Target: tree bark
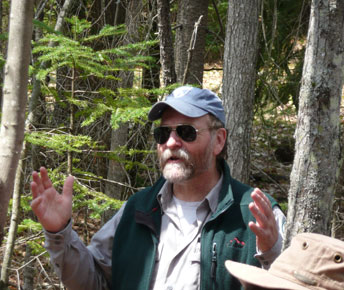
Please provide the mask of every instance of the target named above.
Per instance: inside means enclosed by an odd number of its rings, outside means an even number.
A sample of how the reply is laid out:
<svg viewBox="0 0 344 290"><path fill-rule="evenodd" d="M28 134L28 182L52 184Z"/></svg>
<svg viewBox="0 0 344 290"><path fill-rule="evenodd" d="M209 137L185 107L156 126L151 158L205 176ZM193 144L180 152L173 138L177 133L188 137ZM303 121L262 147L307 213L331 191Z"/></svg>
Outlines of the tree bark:
<svg viewBox="0 0 344 290"><path fill-rule="evenodd" d="M254 92L256 77L256 67L258 47L258 23L260 0L249 0L237 1L229 0L229 5L228 9L223 68L223 96L228 132L228 162L230 166L232 176L237 179L245 183L249 182L250 149L251 141L250 143L253 115Z"/></svg>
<svg viewBox="0 0 344 290"><path fill-rule="evenodd" d="M338 177L340 154L340 105L343 82L344 50L344 2L339 0L313 0L311 6L311 12L300 94L300 104L295 135L296 143L295 148L296 152L292 169L287 220L285 247L289 245L292 237L301 232L312 232L330 235L331 227L331 215L333 204L335 187Z"/></svg>
<svg viewBox="0 0 344 290"><path fill-rule="evenodd" d="M13 250L14 248L17 231L19 221L21 193L23 189L23 170L25 166L24 163L24 158L26 155L26 149L27 148L23 148L21 155L21 159L19 161L16 174L15 181L13 197L12 210L10 226L4 256L2 264L1 273L1 282L6 285L8 282L8 267L10 269ZM23 146L25 147L25 141Z"/></svg>
<svg viewBox="0 0 344 290"><path fill-rule="evenodd" d="M188 54L190 43L195 26L195 24L199 19L201 15L203 15L202 20L198 28L192 53L192 57L185 81L188 84L197 84L202 85L203 81L204 59L205 44L208 9L208 0L184 0L179 2L177 17L177 22L175 42L175 66L178 82L182 83L188 60Z"/></svg>
<svg viewBox="0 0 344 290"><path fill-rule="evenodd" d="M29 261L31 260L31 258L32 250L30 244L26 244L25 258L24 260L25 264L27 264L25 268L23 270L23 290L34 290L34 284L35 272L34 263Z"/></svg>
<svg viewBox="0 0 344 290"><path fill-rule="evenodd" d="M0 34L4 33L3 32L3 24L2 26L3 20L3 4L1 0L0 3ZM0 83L3 83L3 71L4 70L0 69ZM3 54L3 41L0 41L0 54ZM0 107L2 104L2 92L0 89Z"/></svg>
<svg viewBox="0 0 344 290"><path fill-rule="evenodd" d="M25 113L27 98L28 70L30 59L32 29L33 7L33 0L22 1L20 0L11 0L11 6L9 35L7 59L5 69L3 94L4 98L3 102L1 126L0 133L0 162L2 169L0 172L0 245L4 236L4 226L6 222L7 209L10 197L12 196L16 170L19 160L24 137Z"/></svg>
<svg viewBox="0 0 344 290"><path fill-rule="evenodd" d="M173 51L173 42L171 26L170 17L170 7L169 0L157 0L158 20L158 28L160 44L160 61L161 65L163 86L167 86L176 82L176 78L175 65Z"/></svg>
<svg viewBox="0 0 344 290"><path fill-rule="evenodd" d="M142 1L138 0L132 1L125 1L126 8L125 23L128 31L123 42L124 45L137 42L139 39L138 35L140 19L140 13L142 10ZM123 163L117 160L110 159L109 162L107 175L107 179L123 183L127 180L127 175ZM125 146L128 139L128 130L129 124L123 122L118 129L112 131L111 138L111 149L112 151L121 146ZM105 189L105 193L106 195L116 199L121 199L125 191L125 187L106 182ZM133 86L133 80L134 76L133 72L127 71L120 71L119 77L121 80L119 86L123 88L129 88ZM102 215L102 223L105 223L108 219L112 217L115 212L114 210L106 210ZM118 157L123 159L123 154Z"/></svg>

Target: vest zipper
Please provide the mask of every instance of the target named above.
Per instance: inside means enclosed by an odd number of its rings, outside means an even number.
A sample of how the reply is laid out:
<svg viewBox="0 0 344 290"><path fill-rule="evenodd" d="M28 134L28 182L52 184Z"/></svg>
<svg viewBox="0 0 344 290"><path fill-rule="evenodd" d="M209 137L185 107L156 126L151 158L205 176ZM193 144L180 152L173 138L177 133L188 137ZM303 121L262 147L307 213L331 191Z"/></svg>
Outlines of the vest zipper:
<svg viewBox="0 0 344 290"><path fill-rule="evenodd" d="M211 276L213 283L213 289L217 289L215 288L216 278L216 273L217 259L216 242L213 242L212 249L212 255L211 272ZM202 238L205 226L210 222L216 219L225 212L226 212L233 202L229 204L225 208L220 211L216 217L211 218L207 221L205 223L203 226L201 234L201 240ZM202 280L202 270L201 268L200 281L200 289L204 289ZM201 260L202 258L202 249L201 251ZM201 244L201 250L202 248L202 242Z"/></svg>
<svg viewBox="0 0 344 290"><path fill-rule="evenodd" d="M216 245L215 241L212 246L212 255L211 272L211 277L215 283L216 280L216 274L217 260Z"/></svg>

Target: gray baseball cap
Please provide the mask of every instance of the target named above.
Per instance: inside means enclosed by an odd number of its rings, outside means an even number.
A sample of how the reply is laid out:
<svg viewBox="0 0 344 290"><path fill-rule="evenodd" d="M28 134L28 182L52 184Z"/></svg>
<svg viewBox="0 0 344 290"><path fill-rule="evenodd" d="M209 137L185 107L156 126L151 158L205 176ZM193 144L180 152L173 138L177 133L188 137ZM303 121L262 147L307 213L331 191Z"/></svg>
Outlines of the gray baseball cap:
<svg viewBox="0 0 344 290"><path fill-rule="evenodd" d="M226 121L224 110L221 99L217 95L211 91L207 89L202 89L194 87L188 86L181 86L173 91L170 95L166 96L165 100L155 103L151 109L148 114L148 119L152 121L156 120L161 118L162 114L166 108L170 107L182 114L186 116L194 118L203 116L209 113L213 115L217 118L222 122L225 127Z"/></svg>

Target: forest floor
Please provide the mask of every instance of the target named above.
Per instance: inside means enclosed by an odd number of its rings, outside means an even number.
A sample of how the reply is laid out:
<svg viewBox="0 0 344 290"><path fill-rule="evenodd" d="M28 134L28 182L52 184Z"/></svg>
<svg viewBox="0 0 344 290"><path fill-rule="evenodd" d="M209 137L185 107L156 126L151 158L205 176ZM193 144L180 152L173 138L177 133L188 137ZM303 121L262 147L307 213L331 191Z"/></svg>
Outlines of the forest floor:
<svg viewBox="0 0 344 290"><path fill-rule="evenodd" d="M254 121L252 133L251 170L251 176L250 185L259 188L275 197L281 203L283 211L287 212L287 202L289 186L289 178L292 166L294 145L293 136L296 124L296 115L292 105L289 104L270 111L263 115L256 117ZM18 237L16 246L14 250L13 259L10 274L10 289L19 289L18 284L23 284L25 274L22 270L29 265L34 273L34 281L35 289L65 289L54 273L47 253L41 254L34 248L30 260L25 260L25 246L28 241L34 241L42 246L44 241L42 233L38 234L22 234ZM78 232L80 237L87 243L100 226L100 220L86 219L82 211L74 215L74 224L73 228ZM217 69L216 66L208 66L207 69L213 68L205 71L204 88L208 88L218 93L221 93L222 70ZM4 247L0 248L0 257L3 257Z"/></svg>

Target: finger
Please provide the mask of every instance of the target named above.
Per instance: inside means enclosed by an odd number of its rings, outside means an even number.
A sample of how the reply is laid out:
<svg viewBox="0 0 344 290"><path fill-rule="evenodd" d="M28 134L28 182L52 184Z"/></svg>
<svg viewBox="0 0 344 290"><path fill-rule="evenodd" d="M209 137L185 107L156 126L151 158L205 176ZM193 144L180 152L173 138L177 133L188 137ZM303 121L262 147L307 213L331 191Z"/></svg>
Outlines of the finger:
<svg viewBox="0 0 344 290"><path fill-rule="evenodd" d="M68 196L66 197L72 198L73 190L74 177L72 176L68 176L64 184L63 189L63 195Z"/></svg>
<svg viewBox="0 0 344 290"><path fill-rule="evenodd" d="M47 169L45 167L41 167L40 170L41 178L44 189L47 189L53 186L51 181L48 175Z"/></svg>
<svg viewBox="0 0 344 290"><path fill-rule="evenodd" d="M42 202L42 198L38 198L40 197L33 199L30 204L31 207L35 214L37 214L36 211L36 210L41 203Z"/></svg>
<svg viewBox="0 0 344 290"><path fill-rule="evenodd" d="M265 203L270 206L271 206L270 200L267 197L259 188L255 188L251 195L252 198L255 199L256 199Z"/></svg>
<svg viewBox="0 0 344 290"><path fill-rule="evenodd" d="M31 186L31 190L33 197L33 199L37 198L39 196L38 187L37 183L33 181L32 181L30 185Z"/></svg>
<svg viewBox="0 0 344 290"><path fill-rule="evenodd" d="M267 222L267 219L264 213L262 213L260 209L255 202L251 202L249 205L249 209L256 220L257 224L262 227L266 227L265 226Z"/></svg>
<svg viewBox="0 0 344 290"><path fill-rule="evenodd" d="M258 226L257 225L257 224L252 221L250 221L248 225L252 232L259 238L263 236L264 234L263 230Z"/></svg>
<svg viewBox="0 0 344 290"><path fill-rule="evenodd" d="M32 176L33 182L36 183L37 187L36 193L39 194L40 194L44 191L44 187L42 183L41 179L39 175L36 171L33 171Z"/></svg>
<svg viewBox="0 0 344 290"><path fill-rule="evenodd" d="M272 213L271 204L269 200L264 193L259 190L260 189L255 189L251 194L251 196L255 204L259 209L262 213L269 217Z"/></svg>

